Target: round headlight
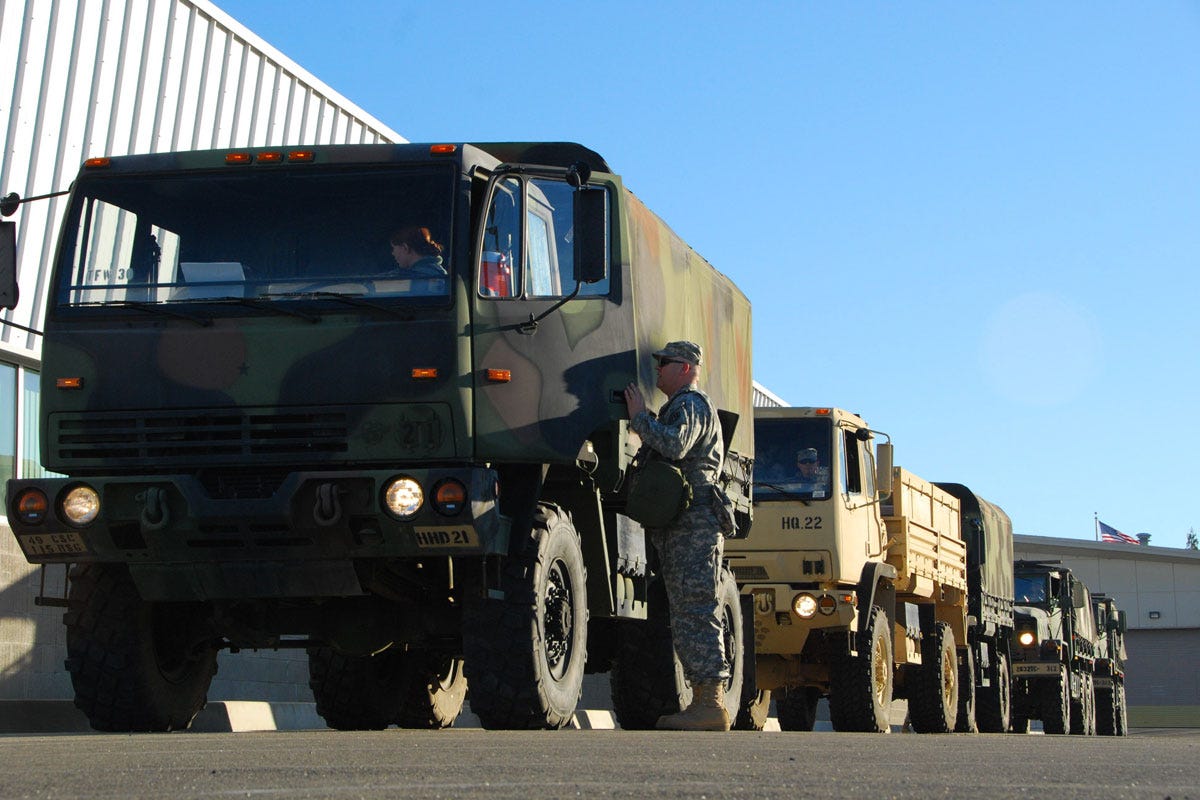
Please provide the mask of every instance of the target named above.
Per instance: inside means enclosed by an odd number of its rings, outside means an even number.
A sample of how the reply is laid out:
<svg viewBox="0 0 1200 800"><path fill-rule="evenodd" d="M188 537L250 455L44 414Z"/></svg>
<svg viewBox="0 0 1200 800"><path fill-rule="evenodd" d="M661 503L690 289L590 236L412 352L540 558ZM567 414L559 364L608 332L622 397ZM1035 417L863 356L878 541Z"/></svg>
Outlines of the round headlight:
<svg viewBox="0 0 1200 800"><path fill-rule="evenodd" d="M1027 630L1025 631L1021 631L1018 635L1018 641L1021 646L1028 647L1034 645L1036 641L1036 635L1032 632Z"/></svg>
<svg viewBox="0 0 1200 800"><path fill-rule="evenodd" d="M20 492L15 499L14 506L17 518L24 524L38 524L45 520L49 505L47 497L40 489L28 488Z"/></svg>
<svg viewBox="0 0 1200 800"><path fill-rule="evenodd" d="M420 484L414 479L406 477L400 477L391 481L386 488L384 498L385 506L389 513L401 519L408 519L415 515L422 505L424 498Z"/></svg>
<svg viewBox="0 0 1200 800"><path fill-rule="evenodd" d="M798 594L793 601L793 609L796 614L803 619L810 619L817 613L818 607L816 598L808 594Z"/></svg>
<svg viewBox="0 0 1200 800"><path fill-rule="evenodd" d="M100 510L100 499L98 493L88 485L78 485L71 488L63 498L61 508L62 513L67 522L78 527L86 526L96 519Z"/></svg>

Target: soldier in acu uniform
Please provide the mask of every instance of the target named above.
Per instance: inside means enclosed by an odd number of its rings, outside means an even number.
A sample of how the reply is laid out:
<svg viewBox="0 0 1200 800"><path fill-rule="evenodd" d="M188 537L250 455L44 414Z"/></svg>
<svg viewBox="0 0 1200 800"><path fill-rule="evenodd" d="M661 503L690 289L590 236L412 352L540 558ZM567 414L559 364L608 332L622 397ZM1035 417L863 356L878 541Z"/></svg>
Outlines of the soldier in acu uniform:
<svg viewBox="0 0 1200 800"><path fill-rule="evenodd" d="M723 554L723 535L712 499L724 456L720 423L711 400L696 386L702 359L701 347L691 342L677 340L654 354L658 373L657 388L670 398L656 416L647 410L639 388L631 382L625 390L632 428L642 439L643 444L680 469L692 488L692 504L666 527L648 530L650 540L657 551L670 607L670 623L674 647L694 694L689 708L658 719L657 728L680 730L729 730L731 721L724 700L725 683L730 674L724 656L723 635L717 591Z"/></svg>

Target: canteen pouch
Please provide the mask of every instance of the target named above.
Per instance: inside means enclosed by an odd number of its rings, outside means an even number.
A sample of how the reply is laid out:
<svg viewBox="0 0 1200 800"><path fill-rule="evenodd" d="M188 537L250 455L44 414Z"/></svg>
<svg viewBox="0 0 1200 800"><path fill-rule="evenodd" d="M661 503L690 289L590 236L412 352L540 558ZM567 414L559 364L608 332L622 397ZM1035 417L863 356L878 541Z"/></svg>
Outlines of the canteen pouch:
<svg viewBox="0 0 1200 800"><path fill-rule="evenodd" d="M626 501L625 515L648 528L661 528L667 526L689 507L692 501L692 488L679 469L664 461L651 459L634 470L630 479Z"/></svg>

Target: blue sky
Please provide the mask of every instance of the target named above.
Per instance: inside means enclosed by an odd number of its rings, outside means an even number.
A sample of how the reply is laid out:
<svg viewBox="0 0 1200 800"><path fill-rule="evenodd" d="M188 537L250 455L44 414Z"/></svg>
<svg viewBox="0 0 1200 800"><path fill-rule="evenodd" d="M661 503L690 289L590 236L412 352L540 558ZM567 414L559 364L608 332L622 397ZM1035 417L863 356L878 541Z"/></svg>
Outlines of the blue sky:
<svg viewBox="0 0 1200 800"><path fill-rule="evenodd" d="M217 0L218 5L306 69L412 141L573 139L600 152L638 196L746 293L754 307L755 377L793 405L838 405L859 412L896 443L896 461L924 478L965 483L1009 512L1018 534L1093 538L1093 515L1127 533L1150 532L1154 546L1183 547L1188 530L1200 525L1190 427L1197 423L1200 358L1200 3L1034 3L572 2L443 3L355 0L332 7L324 0Z"/></svg>

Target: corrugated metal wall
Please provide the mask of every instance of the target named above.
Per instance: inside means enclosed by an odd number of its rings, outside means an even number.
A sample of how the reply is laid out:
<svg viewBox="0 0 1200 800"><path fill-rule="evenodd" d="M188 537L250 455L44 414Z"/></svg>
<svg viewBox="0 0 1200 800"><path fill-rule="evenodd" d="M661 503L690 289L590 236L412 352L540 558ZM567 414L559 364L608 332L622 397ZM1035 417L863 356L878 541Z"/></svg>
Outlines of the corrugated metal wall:
<svg viewBox="0 0 1200 800"><path fill-rule="evenodd" d="M404 142L404 138L309 74L207 0L0 0L0 195L14 191L26 198L67 188L83 159L93 156L187 149L334 143ZM43 591L37 571L25 561L0 512L0 700L71 698L72 690L63 666L65 640L60 609L34 605L34 597ZM55 237L65 197L24 204L12 219L17 225L21 297L15 311L0 311L0 320L40 329ZM209 694L213 699L310 700L304 651L257 654L221 654L221 670ZM40 337L0 323L0 361L37 369L41 350ZM1 458L35 451L36 410L24 407L28 392L16 392L16 447ZM64 572L53 568L43 589L52 595L63 592ZM0 408L0 424L14 425L13 408ZM9 369L19 385L33 375Z"/></svg>
<svg viewBox="0 0 1200 800"><path fill-rule="evenodd" d="M0 194L15 191L27 198L66 188L83 160L91 156L192 149L296 144L404 142L402 137L316 79L207 0L0 0ZM0 313L0 318L40 329L48 263L55 247L54 234L65 199L56 198L23 205L16 215L21 299L16 311ZM35 364L41 337L0 325L0 356Z"/></svg>

